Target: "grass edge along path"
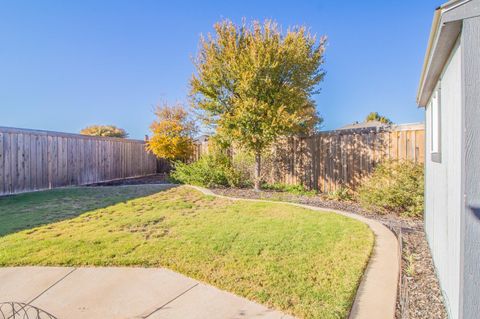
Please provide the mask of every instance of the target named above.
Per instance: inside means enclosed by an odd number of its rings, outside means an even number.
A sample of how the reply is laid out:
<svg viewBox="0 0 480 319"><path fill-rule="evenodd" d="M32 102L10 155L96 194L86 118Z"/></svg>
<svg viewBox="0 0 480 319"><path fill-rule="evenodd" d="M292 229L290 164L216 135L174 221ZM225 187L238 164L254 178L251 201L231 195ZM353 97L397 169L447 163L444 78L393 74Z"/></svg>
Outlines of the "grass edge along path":
<svg viewBox="0 0 480 319"><path fill-rule="evenodd" d="M345 318L348 314L373 247L375 237L366 224L331 212L319 212L280 203L258 203L243 201L234 201L205 195L188 187L178 187L143 197L120 202L111 206L95 209L73 218L21 231L0 238L0 265L123 266L165 267L268 306L302 318Z"/></svg>

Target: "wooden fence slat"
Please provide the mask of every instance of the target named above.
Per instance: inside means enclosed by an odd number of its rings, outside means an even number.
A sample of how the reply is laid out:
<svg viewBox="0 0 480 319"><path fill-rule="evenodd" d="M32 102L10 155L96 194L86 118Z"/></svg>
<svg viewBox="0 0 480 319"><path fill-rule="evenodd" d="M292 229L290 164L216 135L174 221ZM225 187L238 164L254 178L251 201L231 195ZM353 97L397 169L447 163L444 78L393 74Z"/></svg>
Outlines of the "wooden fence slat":
<svg viewBox="0 0 480 319"><path fill-rule="evenodd" d="M425 131L423 130L417 130L416 132L417 136L416 141L416 148L418 148L418 161L419 163L423 163L425 159Z"/></svg>
<svg viewBox="0 0 480 319"><path fill-rule="evenodd" d="M36 163L38 159L36 145L36 136L30 134L29 136L30 142L28 146L29 151L28 149L29 164L30 168L29 169L29 175L27 180L29 184L27 191L31 189L37 189L36 182L37 182L36 178L37 174L36 169L37 171L37 167Z"/></svg>
<svg viewBox="0 0 480 319"><path fill-rule="evenodd" d="M21 160L18 156L19 152L18 141L18 135L20 134L13 134L12 139L12 146L11 144L12 152L12 183L12 188L16 190L17 189L21 191L22 190L19 183L19 178L20 174L19 169L19 165L21 165Z"/></svg>
<svg viewBox="0 0 480 319"><path fill-rule="evenodd" d="M18 158L17 167L17 188L21 190L21 191L25 190L25 174L26 176L25 167L25 162L24 143L25 135L23 134L18 134L17 141L17 154Z"/></svg>
<svg viewBox="0 0 480 319"><path fill-rule="evenodd" d="M327 158L326 162L327 166L326 171L326 179L327 183L326 192L330 192L332 188L333 176L333 169L334 171L333 164L333 160L332 162L333 156L333 148L332 135L328 135L327 140L327 152L326 154Z"/></svg>
<svg viewBox="0 0 480 319"><path fill-rule="evenodd" d="M3 138L4 140L4 135L1 131L0 134L0 194L4 194L5 192L5 184L4 169L5 167L4 162L5 152L4 147L4 143Z"/></svg>
<svg viewBox="0 0 480 319"><path fill-rule="evenodd" d="M23 149L24 155L25 166L24 170L25 174L24 179L24 189L26 190L33 189L32 184L32 174L31 155L32 151L31 144L31 140L32 138L30 134L25 134L24 137L24 151Z"/></svg>
<svg viewBox="0 0 480 319"><path fill-rule="evenodd" d="M13 189L12 184L12 143L13 135L11 134L4 134L3 142L4 146L4 183L3 181L4 187L4 194L8 194L12 193Z"/></svg>
<svg viewBox="0 0 480 319"><path fill-rule="evenodd" d="M62 164L62 185L65 186L69 185L68 176L68 168L69 170L68 161L68 139L63 137L61 138L62 142L61 152Z"/></svg>
<svg viewBox="0 0 480 319"><path fill-rule="evenodd" d="M41 153L41 158L37 163L37 172L41 172L41 176L39 178L39 185L38 189L47 189L49 185L48 184L48 141L47 136L39 136L39 143L37 146L37 150L40 145Z"/></svg>

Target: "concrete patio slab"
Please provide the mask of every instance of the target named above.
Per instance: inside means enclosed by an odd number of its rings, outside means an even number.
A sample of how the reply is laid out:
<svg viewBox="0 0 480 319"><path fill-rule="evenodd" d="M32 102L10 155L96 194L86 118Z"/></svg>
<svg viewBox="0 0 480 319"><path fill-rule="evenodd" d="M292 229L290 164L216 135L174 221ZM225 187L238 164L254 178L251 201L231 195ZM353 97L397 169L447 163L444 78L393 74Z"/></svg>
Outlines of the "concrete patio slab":
<svg viewBox="0 0 480 319"><path fill-rule="evenodd" d="M212 319L257 318L270 319L293 318L282 313L268 309L263 306L232 294L225 292L204 284L199 284L193 288L183 296L162 307L152 314L148 319L163 319L178 318L201 319L207 318ZM192 313L191 307L197 310Z"/></svg>
<svg viewBox="0 0 480 319"><path fill-rule="evenodd" d="M165 269L139 268L78 268L65 279L50 289L32 303L36 307L47 310L60 318L142 318L153 312L161 305L166 303L180 295L197 284L194 280Z"/></svg>
<svg viewBox="0 0 480 319"><path fill-rule="evenodd" d="M19 268L15 267L7 267L5 268L0 268L0 302L5 301L12 301L28 303L41 294L70 273L75 268L63 267L23 267Z"/></svg>
<svg viewBox="0 0 480 319"><path fill-rule="evenodd" d="M112 318L118 319L125 318L244 318L289 318L280 312L273 311L262 305L220 290L164 268L128 268L124 267L88 268L32 267L9 267L0 269L0 286L2 290L0 303L9 301L24 302L47 312L57 318L81 319ZM8 308L0 309L8 312Z"/></svg>

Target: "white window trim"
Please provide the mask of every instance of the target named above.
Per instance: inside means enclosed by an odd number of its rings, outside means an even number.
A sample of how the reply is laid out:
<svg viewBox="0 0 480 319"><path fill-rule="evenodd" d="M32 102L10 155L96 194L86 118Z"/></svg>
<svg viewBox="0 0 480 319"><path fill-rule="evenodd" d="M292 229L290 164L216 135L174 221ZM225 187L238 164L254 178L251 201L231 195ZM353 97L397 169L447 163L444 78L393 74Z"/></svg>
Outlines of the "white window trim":
<svg viewBox="0 0 480 319"><path fill-rule="evenodd" d="M431 146L430 144L431 161L441 163L441 151L442 139L441 116L441 106L442 108L441 99L441 87L440 82L432 94L432 97L430 103L431 110L430 111L431 135Z"/></svg>

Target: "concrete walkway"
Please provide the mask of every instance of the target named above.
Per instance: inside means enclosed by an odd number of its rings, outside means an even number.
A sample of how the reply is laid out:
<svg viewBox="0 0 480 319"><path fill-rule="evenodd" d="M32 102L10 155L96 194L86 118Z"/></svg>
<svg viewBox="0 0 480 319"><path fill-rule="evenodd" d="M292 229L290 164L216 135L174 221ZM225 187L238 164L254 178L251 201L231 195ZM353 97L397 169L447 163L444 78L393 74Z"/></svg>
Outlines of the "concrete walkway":
<svg viewBox="0 0 480 319"><path fill-rule="evenodd" d="M12 301L24 303L40 309L59 319L94 318L147 318L151 319L202 318L217 319L232 318L293 318L276 311L270 310L266 307L163 268L82 268L60 267L8 267L0 269L0 302ZM0 308L6 319L10 316L7 305ZM18 313L14 318L24 318Z"/></svg>

